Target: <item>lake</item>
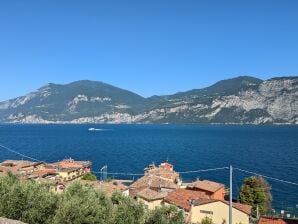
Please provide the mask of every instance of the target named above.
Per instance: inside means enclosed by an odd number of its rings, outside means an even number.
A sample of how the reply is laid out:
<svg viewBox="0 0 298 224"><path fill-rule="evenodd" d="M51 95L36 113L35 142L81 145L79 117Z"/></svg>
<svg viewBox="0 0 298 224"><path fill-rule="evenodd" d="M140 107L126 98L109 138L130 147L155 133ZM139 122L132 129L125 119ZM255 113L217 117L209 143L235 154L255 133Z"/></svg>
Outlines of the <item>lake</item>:
<svg viewBox="0 0 298 224"><path fill-rule="evenodd" d="M167 160L173 164L176 171L196 170L223 167L231 165L243 169L260 173L265 175L298 183L298 126L268 126L212 125L12 125L2 124L0 128L0 143L12 149L42 161L51 162L71 157L76 160L92 160L94 171L99 171L102 166L108 165L108 172L117 173L143 173L143 169L150 163L158 164ZM298 203L298 186L268 180L272 188L274 208L294 209ZM214 180L227 184L229 183L229 170L218 170L207 172L182 174L183 181L189 182L197 178ZM233 177L234 197L235 198L243 180L248 175L236 170ZM22 159L21 157L1 148L0 161L8 159ZM112 175L116 178L135 179L139 176L130 176ZM102 129L97 131L87 131L92 128Z"/></svg>

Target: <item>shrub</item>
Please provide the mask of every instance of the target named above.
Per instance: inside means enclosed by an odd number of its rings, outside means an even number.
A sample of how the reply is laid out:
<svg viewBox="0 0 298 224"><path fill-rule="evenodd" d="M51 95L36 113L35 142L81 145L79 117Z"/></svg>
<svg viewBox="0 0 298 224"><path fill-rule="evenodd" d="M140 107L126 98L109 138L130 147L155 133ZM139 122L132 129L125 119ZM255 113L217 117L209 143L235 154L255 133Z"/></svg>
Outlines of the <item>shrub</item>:
<svg viewBox="0 0 298 224"><path fill-rule="evenodd" d="M98 178L94 175L90 173L87 173L83 175L82 180L92 181L96 181L97 179Z"/></svg>

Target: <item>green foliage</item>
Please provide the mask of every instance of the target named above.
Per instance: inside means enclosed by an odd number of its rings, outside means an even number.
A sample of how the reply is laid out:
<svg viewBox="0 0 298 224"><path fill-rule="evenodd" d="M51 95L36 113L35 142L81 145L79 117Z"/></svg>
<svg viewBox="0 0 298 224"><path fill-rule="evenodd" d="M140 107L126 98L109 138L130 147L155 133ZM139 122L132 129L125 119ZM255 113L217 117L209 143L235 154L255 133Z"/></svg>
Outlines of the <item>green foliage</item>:
<svg viewBox="0 0 298 224"><path fill-rule="evenodd" d="M239 195L239 202L245 204L251 205L253 209L254 213L256 213L257 207L258 207L260 215L266 214L271 207L272 198L270 190L271 189L269 185L264 178L257 176L251 176L253 177L246 178L240 190Z"/></svg>
<svg viewBox="0 0 298 224"><path fill-rule="evenodd" d="M161 206L163 207L158 207L149 213L149 215L145 223L146 224L183 224L185 223L184 216L183 212L179 210L175 207L173 206Z"/></svg>
<svg viewBox="0 0 298 224"><path fill-rule="evenodd" d="M107 178L105 182L109 182L108 183L113 181L113 178L109 177L110 178Z"/></svg>
<svg viewBox="0 0 298 224"><path fill-rule="evenodd" d="M114 212L115 218L114 222L118 224L140 224L144 223L145 217L145 210L142 204L136 201L129 197L127 197L119 193L114 193L111 198L114 205Z"/></svg>
<svg viewBox="0 0 298 224"><path fill-rule="evenodd" d="M153 211L149 211L144 208L143 204L131 198L118 193L114 193L111 198L107 197L105 193L99 191L88 185L83 185L79 182L75 182L70 186L61 194L54 193L50 190L50 186L33 181L22 181L10 173L8 176L0 178L0 216L33 224L45 223L46 224L79 224L83 223L94 224L185 224L183 212L179 211L176 207L170 206L164 206L157 208Z"/></svg>
<svg viewBox="0 0 298 224"><path fill-rule="evenodd" d="M57 201L58 197L51 192L49 190L45 185L41 185L36 182L32 181L21 182L16 176L9 174L9 175L0 179L0 216L23 221L29 223L51 223L53 217L55 213L57 206Z"/></svg>
<svg viewBox="0 0 298 224"><path fill-rule="evenodd" d="M94 175L90 173L87 173L83 175L82 180L92 181L96 181L97 179L98 178Z"/></svg>
<svg viewBox="0 0 298 224"><path fill-rule="evenodd" d="M92 224L99 223L106 224L111 223L112 219L113 211L111 202L103 192L97 191L91 187L86 185L84 186L79 183L75 183L68 188L67 188L66 192L62 194L56 214L54 218L54 223L58 224L62 223L67 224L76 224L85 223Z"/></svg>
<svg viewBox="0 0 298 224"><path fill-rule="evenodd" d="M213 222L211 218L207 217L206 217L201 220L201 224L213 224Z"/></svg>
<svg viewBox="0 0 298 224"><path fill-rule="evenodd" d="M258 91L260 84L268 85L261 80L253 77L244 76L234 78L220 81L211 86L201 89L196 89L165 96L155 96L148 98L144 98L134 93L100 82L96 82L84 80L75 82L65 85L50 84L41 88L35 93L35 97L23 104L16 107L10 107L21 98L18 98L10 101L6 109L2 109L0 115L0 121L4 122L13 121L19 121L19 119L12 120L8 120L9 115L21 113L25 116L31 115L35 115L45 120L63 122L84 117L94 117L106 114L119 113L126 113L132 115L139 115L145 113L149 113L154 110L176 108L178 103L183 104L187 100L189 108L177 113L165 113L157 120L150 117L146 118L141 122L162 123L251 123L264 121L270 123L282 123L293 122L293 120L277 118L272 120L264 119L265 118L272 118L266 108L266 102L263 109L253 109L249 111L244 110L240 105L220 110L215 117L206 117L215 110L211 106L215 99L227 96L235 96L244 91L250 91L253 96L258 97L259 93ZM270 101L272 97L276 98L285 93L290 96L295 96L295 91L297 84L298 77L285 77L272 79L277 82L280 80L293 80L292 88L286 88L276 91L276 94L265 100ZM86 99L77 104L75 108L68 102L73 102L80 95ZM197 110L195 108L199 104L203 104L203 109ZM240 99L246 102L242 95ZM47 94L45 98L45 90Z"/></svg>

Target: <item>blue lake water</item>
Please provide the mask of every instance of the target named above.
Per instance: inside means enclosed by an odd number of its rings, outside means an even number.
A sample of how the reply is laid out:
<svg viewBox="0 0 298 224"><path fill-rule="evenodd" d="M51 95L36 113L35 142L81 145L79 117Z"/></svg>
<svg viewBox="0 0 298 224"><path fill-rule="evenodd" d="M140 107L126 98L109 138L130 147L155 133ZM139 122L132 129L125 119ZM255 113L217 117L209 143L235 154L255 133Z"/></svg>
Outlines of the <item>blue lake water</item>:
<svg viewBox="0 0 298 224"><path fill-rule="evenodd" d="M298 183L298 126L237 126L215 125L0 125L0 143L5 145L19 152L43 161L51 162L71 157L77 160L91 160L93 164L93 170L98 171L104 165L108 164L108 172L143 173L143 168L153 161L157 164L166 160L174 164L175 170L180 171L205 169L232 165L240 168L257 172L266 175ZM272 187L275 208L295 208L298 203L298 186L281 183L269 180ZM209 172L184 174L182 176L184 181L191 181L197 178L214 180L228 184L229 170L221 170ZM234 194L235 198L243 180L247 175L238 171L234 171ZM19 156L0 148L0 161L8 159L21 159ZM103 129L105 131L87 131L91 127ZM137 178L137 176L133 177L115 176L115 178Z"/></svg>

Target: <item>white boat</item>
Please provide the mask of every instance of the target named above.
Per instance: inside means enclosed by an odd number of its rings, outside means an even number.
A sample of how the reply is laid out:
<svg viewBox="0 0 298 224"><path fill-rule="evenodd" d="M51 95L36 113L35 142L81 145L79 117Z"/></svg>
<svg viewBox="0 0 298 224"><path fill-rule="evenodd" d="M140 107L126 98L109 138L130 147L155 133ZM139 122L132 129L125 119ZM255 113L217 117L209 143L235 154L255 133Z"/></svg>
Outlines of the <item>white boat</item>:
<svg viewBox="0 0 298 224"><path fill-rule="evenodd" d="M88 131L101 131L102 129L93 128L89 128Z"/></svg>

